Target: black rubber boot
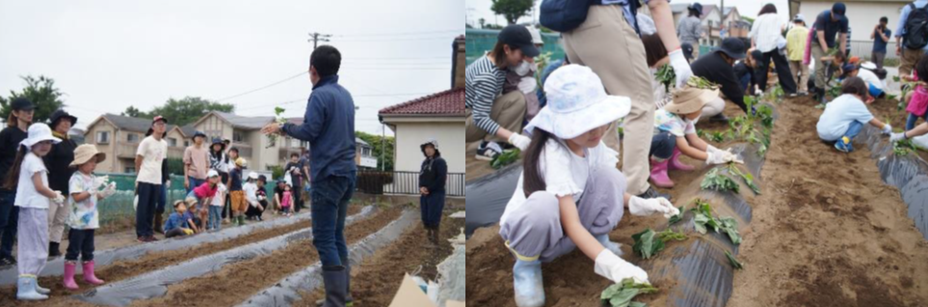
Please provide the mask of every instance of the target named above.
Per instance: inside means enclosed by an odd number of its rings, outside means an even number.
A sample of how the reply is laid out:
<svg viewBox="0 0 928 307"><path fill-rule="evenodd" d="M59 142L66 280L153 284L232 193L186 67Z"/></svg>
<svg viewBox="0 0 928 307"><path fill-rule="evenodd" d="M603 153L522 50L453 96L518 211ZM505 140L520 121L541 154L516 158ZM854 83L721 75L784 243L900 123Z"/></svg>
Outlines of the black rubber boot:
<svg viewBox="0 0 928 307"><path fill-rule="evenodd" d="M345 270L346 284L346 288L345 307L349 307L353 306L353 300L350 289L351 279L351 271L352 269L350 265L348 265ZM343 263L348 264L347 260Z"/></svg>
<svg viewBox="0 0 928 307"><path fill-rule="evenodd" d="M153 231L162 234L164 234L163 225L163 214L156 213L154 217L153 224Z"/></svg>
<svg viewBox="0 0 928 307"><path fill-rule="evenodd" d="M637 196L641 198L648 199L662 197L668 200L669 201L671 200L671 196L672 195L668 194L661 193L651 187L649 187L645 192Z"/></svg>
<svg viewBox="0 0 928 307"><path fill-rule="evenodd" d="M48 257L51 258L60 256L61 254L59 249L60 243L56 242L50 242L49 245Z"/></svg>
<svg viewBox="0 0 928 307"><path fill-rule="evenodd" d="M325 301L322 307L339 307L346 306L346 297L348 286L346 274L347 270L345 266L334 266L332 267L323 267L323 272L322 274L324 283L325 295Z"/></svg>

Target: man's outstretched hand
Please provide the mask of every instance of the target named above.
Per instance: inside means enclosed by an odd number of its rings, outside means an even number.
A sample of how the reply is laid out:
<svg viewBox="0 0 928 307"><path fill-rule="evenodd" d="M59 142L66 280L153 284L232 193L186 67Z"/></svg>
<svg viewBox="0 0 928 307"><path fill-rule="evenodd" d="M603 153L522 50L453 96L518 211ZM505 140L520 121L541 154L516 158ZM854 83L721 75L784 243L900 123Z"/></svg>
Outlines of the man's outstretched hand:
<svg viewBox="0 0 928 307"><path fill-rule="evenodd" d="M261 128L261 133L266 134L283 134L282 125L281 125L277 123L271 123Z"/></svg>

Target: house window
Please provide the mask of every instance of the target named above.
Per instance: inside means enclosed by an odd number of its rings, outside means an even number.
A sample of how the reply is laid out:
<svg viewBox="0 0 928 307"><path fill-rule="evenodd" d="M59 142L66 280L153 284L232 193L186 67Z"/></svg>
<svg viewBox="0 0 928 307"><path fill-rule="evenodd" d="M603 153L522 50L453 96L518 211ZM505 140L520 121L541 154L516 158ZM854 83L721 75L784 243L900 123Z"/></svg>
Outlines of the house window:
<svg viewBox="0 0 928 307"><path fill-rule="evenodd" d="M189 140L185 140L184 142L184 146L187 147L191 146L190 145L190 141Z"/></svg>
<svg viewBox="0 0 928 307"><path fill-rule="evenodd" d="M363 148L362 149L362 156L371 156L372 154L372 149L369 147L365 147Z"/></svg>
<svg viewBox="0 0 928 307"><path fill-rule="evenodd" d="M244 143L244 134L240 131L236 131L233 131L233 142L242 143Z"/></svg>
<svg viewBox="0 0 928 307"><path fill-rule="evenodd" d="M175 138L168 138L168 142L169 146L176 147L177 145L177 139Z"/></svg>
<svg viewBox="0 0 928 307"><path fill-rule="evenodd" d="M138 142L139 138L139 135L134 133L128 133L127 136L127 141L131 143L135 143Z"/></svg>
<svg viewBox="0 0 928 307"><path fill-rule="evenodd" d="M135 168L133 167L125 167L125 173L135 173Z"/></svg>
<svg viewBox="0 0 928 307"><path fill-rule="evenodd" d="M107 131L99 131L101 132L97 132L96 137L97 144L108 144L109 142L109 132Z"/></svg>

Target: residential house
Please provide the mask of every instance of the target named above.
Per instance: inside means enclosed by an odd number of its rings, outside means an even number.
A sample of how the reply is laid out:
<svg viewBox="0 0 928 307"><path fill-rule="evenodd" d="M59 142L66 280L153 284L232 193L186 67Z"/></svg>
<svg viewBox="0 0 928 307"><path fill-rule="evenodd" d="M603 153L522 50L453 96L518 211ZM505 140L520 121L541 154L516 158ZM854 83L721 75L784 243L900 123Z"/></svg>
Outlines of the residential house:
<svg viewBox="0 0 928 307"><path fill-rule="evenodd" d="M895 36L902 7L913 1L885 0L843 0L847 8L845 14L848 19L851 30L851 36L849 40L852 55L858 55L868 59L871 54L873 41L870 37L871 32L883 16L887 17L889 21L888 26ZM808 0L789 0L790 17L800 12L805 18L807 25L811 26L818 14L830 9L836 1ZM888 43L886 58L897 58L894 50L896 49L895 39L893 36Z"/></svg>
<svg viewBox="0 0 928 307"><path fill-rule="evenodd" d="M709 46L716 46L720 45L721 39L725 37L747 37L750 30L750 23L744 20L736 7L725 7L723 13L724 19L720 19L718 6L714 4L703 4L702 13L700 17L705 35L700 41L700 45ZM674 3L670 6L676 26L680 20L689 14L687 8L690 4L688 3Z"/></svg>
<svg viewBox="0 0 928 307"><path fill-rule="evenodd" d="M300 153L302 148L307 148L308 144L292 138L279 136L274 140L260 132L261 128L274 121L274 117L268 116L247 117L225 112L212 111L208 113L194 123L193 125L196 130L204 132L211 139L217 137L231 140L231 146L238 149L240 156L246 160L250 169L269 171L275 166L283 166L289 158L289 153Z"/></svg>
<svg viewBox="0 0 928 307"><path fill-rule="evenodd" d="M130 173L135 173L135 159L138 145L151 125L151 120L147 119L123 116L112 114L106 114L99 117L88 126L84 135L85 143L94 144L100 152L106 153L108 159L97 165L97 172ZM168 158L182 158L185 147L184 142L187 138L177 126L169 124L166 128L167 133L165 139L168 143Z"/></svg>

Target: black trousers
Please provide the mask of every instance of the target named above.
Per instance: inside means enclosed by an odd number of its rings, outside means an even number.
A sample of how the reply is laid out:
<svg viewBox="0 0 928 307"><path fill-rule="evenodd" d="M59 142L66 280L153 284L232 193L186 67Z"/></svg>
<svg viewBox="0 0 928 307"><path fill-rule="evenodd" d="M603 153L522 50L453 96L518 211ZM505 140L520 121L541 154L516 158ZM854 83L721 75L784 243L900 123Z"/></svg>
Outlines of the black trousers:
<svg viewBox="0 0 928 307"><path fill-rule="evenodd" d="M757 82L762 92L766 90L769 66L771 58L774 62L779 82L786 94L796 93L797 87L790 71L788 61L785 56L779 53L778 48L771 51L764 53L762 59L759 59L758 67L756 73Z"/></svg>
<svg viewBox="0 0 928 307"><path fill-rule="evenodd" d="M70 229L69 234L69 245L66 252L65 260L70 261L76 261L79 255L84 262L93 260L94 246L94 229L88 229L84 230L80 229Z"/></svg>

